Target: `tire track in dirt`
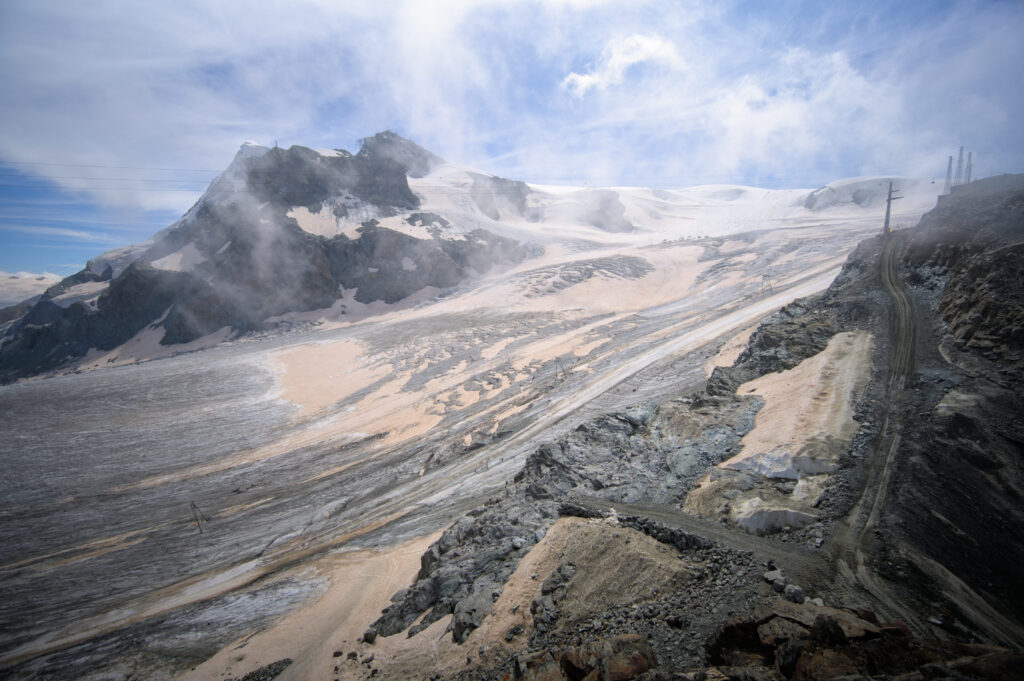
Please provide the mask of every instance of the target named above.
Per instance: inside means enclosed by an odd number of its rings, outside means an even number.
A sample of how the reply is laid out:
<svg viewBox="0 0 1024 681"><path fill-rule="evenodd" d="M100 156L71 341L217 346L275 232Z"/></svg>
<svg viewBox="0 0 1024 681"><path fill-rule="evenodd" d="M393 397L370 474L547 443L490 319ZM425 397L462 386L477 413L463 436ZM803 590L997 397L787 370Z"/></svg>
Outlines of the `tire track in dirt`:
<svg viewBox="0 0 1024 681"><path fill-rule="evenodd" d="M885 400L886 404L876 444L866 462L866 477L860 498L833 536L832 546L839 578L853 591L865 590L886 614L902 620L919 631L927 631L928 627L918 613L910 609L872 569L869 564L870 554L875 545L876 526L884 508L902 437L902 421L899 410L902 392L915 366L915 332L913 303L899 278L897 263L904 242L899 235L888 234L884 243L880 261L880 278L882 286L892 303L889 322L892 348Z"/></svg>

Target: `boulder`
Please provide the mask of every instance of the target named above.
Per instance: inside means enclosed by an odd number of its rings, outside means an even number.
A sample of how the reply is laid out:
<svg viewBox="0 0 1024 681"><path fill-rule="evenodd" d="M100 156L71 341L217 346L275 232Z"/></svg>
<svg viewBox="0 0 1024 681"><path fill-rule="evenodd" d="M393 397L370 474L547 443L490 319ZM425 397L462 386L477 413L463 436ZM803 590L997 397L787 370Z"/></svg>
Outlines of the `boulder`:
<svg viewBox="0 0 1024 681"><path fill-rule="evenodd" d="M605 681L632 681L657 668L657 660L649 644L639 635L627 634L606 638L597 639L583 645L559 651L544 650L519 658L516 662L516 678L525 681L563 681L568 680Z"/></svg>
<svg viewBox="0 0 1024 681"><path fill-rule="evenodd" d="M786 599L794 603L801 604L805 601L805 596L803 590L800 586L792 584L787 584L784 589L784 595Z"/></svg>

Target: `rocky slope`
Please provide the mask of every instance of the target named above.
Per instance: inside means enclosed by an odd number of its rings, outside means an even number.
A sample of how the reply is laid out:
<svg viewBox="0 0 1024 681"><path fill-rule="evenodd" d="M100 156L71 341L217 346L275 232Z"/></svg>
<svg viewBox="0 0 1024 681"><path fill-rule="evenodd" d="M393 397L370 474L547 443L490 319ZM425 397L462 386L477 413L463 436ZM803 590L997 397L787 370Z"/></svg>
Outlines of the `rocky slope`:
<svg viewBox="0 0 1024 681"><path fill-rule="evenodd" d="M1024 175L977 181L947 197L913 229L862 242L826 293L789 305L760 326L733 367L715 370L704 391L658 405L644 405L585 424L564 440L541 447L501 494L455 524L424 554L416 581L396 596L372 627L377 634L414 636L447 615L453 640L474 646L474 633L488 617L499 617L498 601L522 564L568 516L600 519L575 529L576 543L565 543L547 574L532 574L534 599L516 604L530 614L485 656L460 678L799 678L979 678L1009 678L1019 673L1024 635L1024 603L1017 575L1024 545L1022 407L1019 250L1024 244ZM802 528L783 526L765 537L752 536L729 521L707 523L678 510L698 481L735 453L764 401L736 390L756 377L791 369L823 352L837 333L872 333L870 381L856 396L854 419L861 424L813 503L817 521ZM597 588L617 564L633 561L629 531L672 548L678 576L658 581L638 565L615 577L615 598ZM804 476L777 478L738 473L716 491L725 506L755 493L784 506ZM898 289L905 290L912 312L909 338L894 316L896 292L886 289L885 254L897 253ZM894 359L910 353L908 375L893 383ZM856 612L800 603L813 594L831 605L862 608ZM611 673L605 659L636 662L628 671ZM771 605L777 591L792 602ZM907 624L879 624L880 619L900 619ZM786 572L764 574L778 563Z"/></svg>

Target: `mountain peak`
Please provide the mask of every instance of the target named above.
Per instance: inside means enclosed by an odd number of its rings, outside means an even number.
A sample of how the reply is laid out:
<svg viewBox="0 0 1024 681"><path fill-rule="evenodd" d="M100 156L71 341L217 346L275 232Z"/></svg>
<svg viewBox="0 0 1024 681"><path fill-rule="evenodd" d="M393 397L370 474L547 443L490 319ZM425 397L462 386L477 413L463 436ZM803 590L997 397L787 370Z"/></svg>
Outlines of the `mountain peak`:
<svg viewBox="0 0 1024 681"><path fill-rule="evenodd" d="M248 141L243 142L238 151L235 158L236 160L241 159L258 157L263 155L269 151L269 148L252 141Z"/></svg>
<svg viewBox="0 0 1024 681"><path fill-rule="evenodd" d="M410 140L406 139L391 131L382 131L373 136L361 139L361 149L357 155L368 158L387 158L401 165L409 176L418 178L427 175L433 167L444 162L443 159Z"/></svg>

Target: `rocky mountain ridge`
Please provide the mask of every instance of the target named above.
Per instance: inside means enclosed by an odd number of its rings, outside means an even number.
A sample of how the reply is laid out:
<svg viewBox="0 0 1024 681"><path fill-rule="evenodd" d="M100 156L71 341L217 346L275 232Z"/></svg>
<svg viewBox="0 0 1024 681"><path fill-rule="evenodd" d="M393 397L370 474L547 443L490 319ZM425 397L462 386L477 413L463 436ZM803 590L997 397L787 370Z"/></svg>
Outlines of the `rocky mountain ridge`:
<svg viewBox="0 0 1024 681"><path fill-rule="evenodd" d="M879 177L842 181L813 191L714 186L671 191L636 188L599 189L534 186L456 166L390 131L362 140L360 151L267 148L246 142L228 167L182 218L142 244L116 249L90 260L85 269L50 287L37 302L0 310L0 384L75 364L136 342L169 347L201 341L207 345L290 322L297 314L342 319L352 308L371 303L393 304L418 295L424 299L541 255L549 243L567 252L706 235L833 220L844 221L876 213L884 183ZM912 213L933 201L934 186L904 179ZM649 265L640 261L633 269L644 275Z"/></svg>
<svg viewBox="0 0 1024 681"><path fill-rule="evenodd" d="M1024 243L1024 176L1005 176L958 188L912 229L862 242L826 293L791 304L761 324L733 366L715 370L704 391L659 405L643 405L584 424L564 440L540 447L502 493L455 524L423 555L417 581L396 595L372 627L378 635L416 635L447 614L453 641L474 645L473 633L490 616L521 561L567 518L596 518L575 531L580 538L549 574L532 574L539 586L524 624L508 630L507 645L458 678L725 678L729 679L938 678L997 679L1018 674L1024 645L1024 604L1016 575L1024 523L1019 503L1024 475L1018 321L1021 282L1011 255ZM856 329L876 335L872 379L856 405L859 431L816 505L818 521L801 529L782 526L759 538L721 524L708 524L678 510L698 479L734 453L763 402L737 393L737 387L758 376L789 369L825 350L833 336ZM625 606L579 599L601 579L598 555L613 549L621 562L633 551L618 538L633 530L673 549L690 577L654 586L642 568L616 579L617 597ZM913 312L913 364L906 385L897 395L886 388L901 341L883 274L888 253L898 253L898 277L906 282ZM746 476L722 500L753 489L785 500L794 487ZM861 517L862 500L881 498L880 524ZM640 635L628 658L643 662L624 666L620 637ZM871 578L851 575L846 566L854 549ZM892 460L881 459L896 427L900 436ZM765 573L778 563L799 585ZM772 606L781 582L791 603ZM991 561L990 550L998 545L1003 560ZM580 654L604 661L578 665ZM800 606L812 594L823 600ZM821 602L854 609L822 608ZM906 624L879 624L882 617Z"/></svg>

